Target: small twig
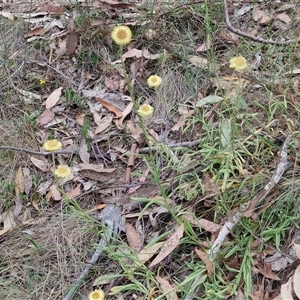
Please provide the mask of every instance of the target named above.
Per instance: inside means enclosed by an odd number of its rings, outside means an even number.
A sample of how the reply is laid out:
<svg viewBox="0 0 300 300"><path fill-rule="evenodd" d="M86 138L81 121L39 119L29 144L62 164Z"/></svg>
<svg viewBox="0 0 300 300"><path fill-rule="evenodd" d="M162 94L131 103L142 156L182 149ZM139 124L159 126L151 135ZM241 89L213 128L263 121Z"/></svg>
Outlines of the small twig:
<svg viewBox="0 0 300 300"><path fill-rule="evenodd" d="M251 40L258 42L267 44L282 45L290 44L297 41L295 40L297 39L291 39L286 41L282 41L266 40L246 33L232 26L232 25L229 19L229 15L227 2L228 1L224 0L224 11L226 24L229 30L234 33L240 36L242 36Z"/></svg>
<svg viewBox="0 0 300 300"><path fill-rule="evenodd" d="M20 148L11 146L0 146L0 150L12 150L27 153L37 155L46 156L51 155L54 153L52 152L41 152L28 149L24 148ZM79 152L75 151L56 151L55 154L76 154Z"/></svg>
<svg viewBox="0 0 300 300"><path fill-rule="evenodd" d="M166 144L164 145L171 148L180 147L191 147L197 145L199 145L201 142L201 140L197 140L195 141L185 142L170 144ZM159 147L146 147L144 148L140 148L138 152L139 153L147 153L151 151L149 150L154 151L161 150L161 148Z"/></svg>
<svg viewBox="0 0 300 300"><path fill-rule="evenodd" d="M36 155L45 156L51 155L54 153L52 152L41 152L28 149L11 146L0 146L0 150L12 150L27 153ZM166 145L167 146L171 148L178 147L189 147L194 146L200 143L202 141L198 140L197 141L185 142ZM160 150L160 148L158 147L154 147L148 148L150 147L147 147L139 149L139 153L147 153L151 150L157 151L155 150ZM78 151L72 150L74 151L56 151L55 154L78 154ZM95 157L99 155L95 154Z"/></svg>
<svg viewBox="0 0 300 300"><path fill-rule="evenodd" d="M214 242L211 248L208 252L209 257L212 262L214 259L225 239L230 232L233 228L240 220L243 216L247 217L251 217L254 213L255 208L270 192L278 182L279 182L287 167L289 165L287 157L288 157L287 152L288 145L292 135L288 135L283 145L282 149L280 153L281 158L279 163L277 166L276 170L271 179L265 187L256 194L254 198L252 198L248 203L247 202L248 206L243 212L243 208L232 210L229 215L228 219L223 226L217 238Z"/></svg>

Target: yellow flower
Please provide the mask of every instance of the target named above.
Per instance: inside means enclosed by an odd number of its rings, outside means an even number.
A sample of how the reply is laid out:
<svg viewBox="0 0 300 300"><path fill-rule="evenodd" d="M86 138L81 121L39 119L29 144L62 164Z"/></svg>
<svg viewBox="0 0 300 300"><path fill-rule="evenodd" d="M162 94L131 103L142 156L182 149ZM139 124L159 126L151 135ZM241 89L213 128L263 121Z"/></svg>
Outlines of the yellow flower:
<svg viewBox="0 0 300 300"><path fill-rule="evenodd" d="M147 104L144 104L140 106L137 112L138 112L139 115L144 116L149 116L153 114L153 109L154 111L153 107Z"/></svg>
<svg viewBox="0 0 300 300"><path fill-rule="evenodd" d="M43 85L47 82L43 79L40 79L39 82L40 85Z"/></svg>
<svg viewBox="0 0 300 300"><path fill-rule="evenodd" d="M147 83L149 87L153 87L155 88L159 86L162 82L162 80L159 76L155 75L151 75L147 80Z"/></svg>
<svg viewBox="0 0 300 300"><path fill-rule="evenodd" d="M60 165L59 165L54 172L54 174L58 177L62 178L67 177L71 175L71 170L68 166Z"/></svg>
<svg viewBox="0 0 300 300"><path fill-rule="evenodd" d="M241 56L237 57L233 57L231 60L230 58L230 68L233 68L237 70L241 70L246 68L247 66L247 62L245 58Z"/></svg>
<svg viewBox="0 0 300 300"><path fill-rule="evenodd" d="M101 290L94 290L94 291L90 293L88 299L91 300L104 300L104 296L105 296L104 292Z"/></svg>
<svg viewBox="0 0 300 300"><path fill-rule="evenodd" d="M43 146L46 151L56 151L60 149L61 149L62 145L63 144L56 139L52 139L54 140L49 140L45 142Z"/></svg>
<svg viewBox="0 0 300 300"><path fill-rule="evenodd" d="M116 26L113 30L111 36L115 43L121 46L128 44L131 40L132 38L132 33L129 27L127 26Z"/></svg>

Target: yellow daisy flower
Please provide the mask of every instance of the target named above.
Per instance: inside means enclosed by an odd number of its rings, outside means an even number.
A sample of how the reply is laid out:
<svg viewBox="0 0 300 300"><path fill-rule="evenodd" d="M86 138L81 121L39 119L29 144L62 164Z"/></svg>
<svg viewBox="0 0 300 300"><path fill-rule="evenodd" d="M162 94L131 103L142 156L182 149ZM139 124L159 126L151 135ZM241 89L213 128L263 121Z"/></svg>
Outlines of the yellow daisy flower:
<svg viewBox="0 0 300 300"><path fill-rule="evenodd" d="M94 291L90 293L88 299L91 300L104 300L104 296L105 296L104 292L101 290L94 290Z"/></svg>
<svg viewBox="0 0 300 300"><path fill-rule="evenodd" d="M153 109L154 111L153 107L147 104L144 104L140 106L137 112L138 112L139 115L144 116L149 116L153 114Z"/></svg>
<svg viewBox="0 0 300 300"><path fill-rule="evenodd" d="M231 60L230 58L230 66L228 67L236 69L237 70L241 70L246 68L247 66L247 62L245 58L241 56L237 57L233 57Z"/></svg>
<svg viewBox="0 0 300 300"><path fill-rule="evenodd" d="M47 151L56 151L62 148L62 143L57 140L58 139L52 139L54 140L49 140L44 143L43 148Z"/></svg>
<svg viewBox="0 0 300 300"><path fill-rule="evenodd" d="M152 87L157 88L162 82L162 81L161 77L160 77L156 75L152 75L147 79L147 83L149 87Z"/></svg>
<svg viewBox="0 0 300 300"><path fill-rule="evenodd" d="M54 172L55 175L60 178L64 178L70 176L71 174L71 169L67 166L63 165L59 165Z"/></svg>
<svg viewBox="0 0 300 300"><path fill-rule="evenodd" d="M43 79L40 79L39 82L40 85L43 85L47 82Z"/></svg>
<svg viewBox="0 0 300 300"><path fill-rule="evenodd" d="M116 26L113 30L111 36L115 43L121 46L128 44L131 40L132 38L132 33L129 27L127 26Z"/></svg>

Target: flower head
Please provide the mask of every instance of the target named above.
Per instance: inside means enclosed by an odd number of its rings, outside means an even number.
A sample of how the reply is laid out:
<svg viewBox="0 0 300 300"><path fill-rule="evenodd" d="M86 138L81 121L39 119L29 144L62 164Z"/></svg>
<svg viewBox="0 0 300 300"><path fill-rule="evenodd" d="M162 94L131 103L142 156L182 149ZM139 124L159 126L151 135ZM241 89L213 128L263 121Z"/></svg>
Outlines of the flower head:
<svg viewBox="0 0 300 300"><path fill-rule="evenodd" d="M43 85L47 82L43 79L40 79L39 82L40 85Z"/></svg>
<svg viewBox="0 0 300 300"><path fill-rule="evenodd" d="M128 44L131 40L132 38L132 33L129 27L127 26L116 26L113 30L111 36L115 43L121 46Z"/></svg>
<svg viewBox="0 0 300 300"><path fill-rule="evenodd" d="M53 140L49 140L45 142L43 146L46 151L56 151L60 149L61 149L62 145L63 144L56 139L51 139Z"/></svg>
<svg viewBox="0 0 300 300"><path fill-rule="evenodd" d="M237 70L241 70L246 68L247 66L247 62L245 58L241 56L237 57L233 57L231 60L230 58L230 66L228 67L236 69Z"/></svg>
<svg viewBox="0 0 300 300"><path fill-rule="evenodd" d="M91 300L104 300L104 296L105 296L104 292L101 290L94 290L94 291L90 293L88 299Z"/></svg>
<svg viewBox="0 0 300 300"><path fill-rule="evenodd" d="M153 109L154 111L153 107L147 104L144 104L140 106L138 110L139 111L137 111L140 116L149 116L153 114Z"/></svg>
<svg viewBox="0 0 300 300"><path fill-rule="evenodd" d="M63 165L59 165L54 172L55 175L60 178L64 178L70 176L71 174L71 169L67 166Z"/></svg>
<svg viewBox="0 0 300 300"><path fill-rule="evenodd" d="M162 81L161 77L160 77L156 75L152 75L147 79L147 83L149 87L153 87L155 88L159 86L162 82Z"/></svg>

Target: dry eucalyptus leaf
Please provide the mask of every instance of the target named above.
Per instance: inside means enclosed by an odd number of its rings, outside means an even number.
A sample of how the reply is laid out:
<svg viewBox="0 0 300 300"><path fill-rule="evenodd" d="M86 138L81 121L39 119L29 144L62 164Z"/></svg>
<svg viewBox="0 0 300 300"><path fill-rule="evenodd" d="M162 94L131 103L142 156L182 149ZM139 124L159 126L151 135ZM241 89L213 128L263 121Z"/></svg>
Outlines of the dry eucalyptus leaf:
<svg viewBox="0 0 300 300"><path fill-rule="evenodd" d="M84 164L88 164L90 159L90 153L89 155L87 144L85 139L83 138L82 138L80 143L79 150L79 155L81 159Z"/></svg>
<svg viewBox="0 0 300 300"><path fill-rule="evenodd" d="M16 197L20 198L19 197L19 194L22 193L26 192L25 191L24 178L23 173L21 167L20 167L17 172L15 180L15 193Z"/></svg>
<svg viewBox="0 0 300 300"><path fill-rule="evenodd" d="M154 256L157 252L165 243L166 242L158 242L151 246L152 247L147 246L140 251L137 255L141 262L145 263Z"/></svg>
<svg viewBox="0 0 300 300"><path fill-rule="evenodd" d="M107 109L112 112L115 113L116 117L121 118L122 116L122 111L117 108L117 107L103 99L98 97L94 98L100 103Z"/></svg>
<svg viewBox="0 0 300 300"><path fill-rule="evenodd" d="M158 264L159 263L171 253L178 245L183 235L184 230L184 226L182 223L168 239L156 257L151 263L148 267L152 267Z"/></svg>
<svg viewBox="0 0 300 300"><path fill-rule="evenodd" d="M175 291L174 292L174 287L170 284L168 280L159 276L156 276L155 278L159 283L163 293L167 293L166 294L165 296L167 300L178 300L178 298Z"/></svg>
<svg viewBox="0 0 300 300"><path fill-rule="evenodd" d="M195 56L189 55L188 58L189 61L194 65L198 67L203 69L207 69L208 65L208 60L206 58L199 56Z"/></svg>
<svg viewBox="0 0 300 300"><path fill-rule="evenodd" d="M52 110L50 109L46 109L37 119L36 121L38 126L42 126L47 124L53 120L55 116Z"/></svg>
<svg viewBox="0 0 300 300"><path fill-rule="evenodd" d="M14 20L14 16L9 12L7 11L1 11L0 14L1 15L4 17L5 17L13 21Z"/></svg>
<svg viewBox="0 0 300 300"><path fill-rule="evenodd" d="M283 300L291 300L295 299L293 297L293 281L292 277L288 279L290 280L289 281L281 286L281 296Z"/></svg>
<svg viewBox="0 0 300 300"><path fill-rule="evenodd" d="M259 23L260 24L264 24L266 25L271 23L272 19L272 17L267 13L262 10L256 9L254 9L253 12L253 20Z"/></svg>
<svg viewBox="0 0 300 300"><path fill-rule="evenodd" d="M48 97L45 102L46 106L46 109L50 109L54 107L56 105L60 98L62 90L63 87L61 87L57 89L52 92Z"/></svg>
<svg viewBox="0 0 300 300"><path fill-rule="evenodd" d="M48 172L49 171L51 166L50 165L46 159L40 160L42 159L38 159L34 157L30 157L31 162L39 169L44 172Z"/></svg>
<svg viewBox="0 0 300 300"><path fill-rule="evenodd" d="M74 198L80 195L81 193L81 184L78 184L75 188L70 191L66 193L67 197L70 199Z"/></svg>
<svg viewBox="0 0 300 300"><path fill-rule="evenodd" d="M292 21L290 17L285 13L282 13L278 15L277 14L276 18L287 24L288 24Z"/></svg>
<svg viewBox="0 0 300 300"><path fill-rule="evenodd" d="M214 269L213 265L208 256L207 253L204 252L197 248L195 248L195 251L198 256L205 264L208 276L212 276L214 273Z"/></svg>
<svg viewBox="0 0 300 300"><path fill-rule="evenodd" d="M112 124L113 118L113 114L109 113L108 115L102 118L100 119L102 120L97 119L97 122L95 121L97 124L98 125L95 130L95 134L98 134L103 132L107 130ZM100 115L96 113L94 115L95 118L95 115Z"/></svg>
<svg viewBox="0 0 300 300"><path fill-rule="evenodd" d="M140 235L131 224L127 223L125 225L125 230L128 243L130 247L135 253L139 253L143 245L142 237Z"/></svg>
<svg viewBox="0 0 300 300"><path fill-rule="evenodd" d="M66 43L66 53L71 56L72 55L75 53L78 41L78 37L77 33L73 32L67 36Z"/></svg>
<svg viewBox="0 0 300 300"><path fill-rule="evenodd" d="M30 175L30 169L26 167L24 169L23 167L24 182L25 194L28 195L29 195L30 192L33 185L33 181L31 176Z"/></svg>
<svg viewBox="0 0 300 300"><path fill-rule="evenodd" d="M31 30L24 35L24 38L28 38L34 36L40 36L44 31L45 30L44 27L40 27L36 28L32 30Z"/></svg>
<svg viewBox="0 0 300 300"><path fill-rule="evenodd" d="M54 201L60 201L62 198L61 194L58 190L56 186L57 185L52 185L51 187L50 185L49 191L46 197L48 201L49 201L51 197Z"/></svg>
<svg viewBox="0 0 300 300"><path fill-rule="evenodd" d="M9 209L9 210L5 212L5 214L3 222L3 228L4 229L0 230L0 236L4 234L9 231L16 226L16 222L14 220L14 216L11 209Z"/></svg>
<svg viewBox="0 0 300 300"><path fill-rule="evenodd" d="M40 184L37 190L37 194L38 193L42 195L46 194L46 193L51 185L52 184L52 180L48 180Z"/></svg>
<svg viewBox="0 0 300 300"><path fill-rule="evenodd" d="M84 112L80 112L76 114L75 119L77 123L81 126L85 125L84 124L85 118L85 114Z"/></svg>
<svg viewBox="0 0 300 300"><path fill-rule="evenodd" d="M111 173L115 171L117 169L113 168L104 168L99 165L91 164L79 164L80 170L92 170L96 172L103 173Z"/></svg>

